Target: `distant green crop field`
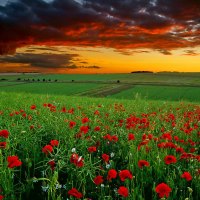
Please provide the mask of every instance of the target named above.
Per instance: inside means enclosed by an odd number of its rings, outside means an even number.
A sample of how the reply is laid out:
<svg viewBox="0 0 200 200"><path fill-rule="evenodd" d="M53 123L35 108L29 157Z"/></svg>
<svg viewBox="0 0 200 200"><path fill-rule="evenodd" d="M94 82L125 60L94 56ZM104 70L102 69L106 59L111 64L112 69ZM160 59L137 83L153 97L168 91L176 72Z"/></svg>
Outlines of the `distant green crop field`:
<svg viewBox="0 0 200 200"><path fill-rule="evenodd" d="M73 80L78 81L114 81L119 80L122 82L133 83L137 82L146 83L161 83L173 85L174 84L200 84L200 73L136 73L130 74L132 73L128 74L48 74L50 75L45 74L37 76L37 78L42 79L44 78L53 80L57 79L58 80L69 81Z"/></svg>
<svg viewBox="0 0 200 200"><path fill-rule="evenodd" d="M74 95L91 90L95 88L103 87L103 85L101 84L89 83L91 84L85 83L40 83L37 82L33 83L29 83L16 85L1 87L0 86L0 91L9 92L23 92L27 93L44 94L48 94L67 95ZM2 83L5 84L6 84L6 82Z"/></svg>
<svg viewBox="0 0 200 200"><path fill-rule="evenodd" d="M100 81L107 82L120 80L120 82L125 83L142 83L146 84L151 83L157 84L174 85L186 85L199 84L200 86L200 73L129 73L123 74L30 74L8 75L4 75L4 76L0 74L0 79L4 78L10 81L11 80L17 80L19 77L21 80L28 79L32 80L33 79L42 81L43 79L47 80L56 81L54 80L71 82L72 80L77 81Z"/></svg>
<svg viewBox="0 0 200 200"><path fill-rule="evenodd" d="M169 100L178 101L182 100L193 101L199 101L200 103L200 88L198 87L182 87L162 86L133 86L133 88L122 91L116 94L111 95L107 98L127 99L133 99L138 98L154 100Z"/></svg>

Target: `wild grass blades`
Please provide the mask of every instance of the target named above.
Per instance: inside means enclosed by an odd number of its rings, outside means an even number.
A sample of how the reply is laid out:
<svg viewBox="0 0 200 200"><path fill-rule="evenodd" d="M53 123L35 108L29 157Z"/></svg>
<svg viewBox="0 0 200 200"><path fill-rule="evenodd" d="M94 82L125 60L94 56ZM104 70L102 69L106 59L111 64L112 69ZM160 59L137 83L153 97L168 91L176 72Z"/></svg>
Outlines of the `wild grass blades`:
<svg viewBox="0 0 200 200"><path fill-rule="evenodd" d="M146 101L137 99L132 101L124 100L101 99L44 95L22 94L14 94L0 93L3 97L0 101L0 176L0 199L12 200L37 199L46 200L69 199L131 199L147 200L166 199L173 200L178 198L182 200L188 199L195 200L200 198L199 188L200 168L199 145L200 129L200 106L181 102L168 103L160 101Z"/></svg>

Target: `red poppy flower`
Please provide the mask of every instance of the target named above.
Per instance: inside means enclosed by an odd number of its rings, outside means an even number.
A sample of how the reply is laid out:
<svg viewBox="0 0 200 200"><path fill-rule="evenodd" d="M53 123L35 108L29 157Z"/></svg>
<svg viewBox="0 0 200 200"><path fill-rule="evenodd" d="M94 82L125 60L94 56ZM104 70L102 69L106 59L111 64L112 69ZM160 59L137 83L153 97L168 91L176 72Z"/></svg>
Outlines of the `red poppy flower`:
<svg viewBox="0 0 200 200"><path fill-rule="evenodd" d="M134 134L130 133L129 133L128 137L128 141L135 140L135 138Z"/></svg>
<svg viewBox="0 0 200 200"><path fill-rule="evenodd" d="M89 122L89 118L86 117L82 119L82 122L83 124Z"/></svg>
<svg viewBox="0 0 200 200"><path fill-rule="evenodd" d="M100 131L100 127L98 126L97 125L94 129L94 131Z"/></svg>
<svg viewBox="0 0 200 200"><path fill-rule="evenodd" d="M62 113L66 113L67 111L66 107L63 107L61 111Z"/></svg>
<svg viewBox="0 0 200 200"><path fill-rule="evenodd" d="M112 137L112 141L117 142L118 141L118 137L115 135L113 136Z"/></svg>
<svg viewBox="0 0 200 200"><path fill-rule="evenodd" d="M42 152L46 154L47 155L52 152L53 152L53 147L51 145L47 145L42 148Z"/></svg>
<svg viewBox="0 0 200 200"><path fill-rule="evenodd" d="M117 171L113 169L109 170L108 173L107 180L115 179L117 176Z"/></svg>
<svg viewBox="0 0 200 200"><path fill-rule="evenodd" d="M84 134L88 133L89 129L89 127L87 126L81 126L80 128L80 132L83 132Z"/></svg>
<svg viewBox="0 0 200 200"><path fill-rule="evenodd" d="M8 130L1 130L0 132L0 136L6 138L8 138L9 134Z"/></svg>
<svg viewBox="0 0 200 200"><path fill-rule="evenodd" d="M88 148L88 152L92 153L97 151L97 148L94 146L92 146Z"/></svg>
<svg viewBox="0 0 200 200"><path fill-rule="evenodd" d="M144 166L149 167L149 162L148 162L145 160L142 160L138 161L138 164L139 168L143 168Z"/></svg>
<svg viewBox="0 0 200 200"><path fill-rule="evenodd" d="M103 138L110 141L112 140L112 136L110 134L106 134Z"/></svg>
<svg viewBox="0 0 200 200"><path fill-rule="evenodd" d="M52 147L57 146L59 145L59 141L57 140L51 140L50 142L51 146L54 146Z"/></svg>
<svg viewBox="0 0 200 200"><path fill-rule="evenodd" d="M78 167L83 167L84 163L83 162L84 159L81 157L79 157L79 155L75 153L71 155L70 162L77 166Z"/></svg>
<svg viewBox="0 0 200 200"><path fill-rule="evenodd" d="M172 155L168 155L164 158L165 164L177 163L175 162L177 162L176 157L175 157Z"/></svg>
<svg viewBox="0 0 200 200"><path fill-rule="evenodd" d="M0 195L0 200L3 200L4 198L4 196L2 195Z"/></svg>
<svg viewBox="0 0 200 200"><path fill-rule="evenodd" d="M158 193L159 197L161 198L165 197L168 198L169 196L170 191L171 193L171 189L167 184L163 183L160 183L162 184L157 185L155 189L156 193Z"/></svg>
<svg viewBox="0 0 200 200"><path fill-rule="evenodd" d="M12 168L17 167L22 165L22 163L18 158L18 156L8 156L7 159L8 164L8 168Z"/></svg>
<svg viewBox="0 0 200 200"><path fill-rule="evenodd" d="M153 135L152 134L148 134L148 139L151 140L153 139Z"/></svg>
<svg viewBox="0 0 200 200"><path fill-rule="evenodd" d="M30 130L34 129L34 125L30 125L29 129L30 127Z"/></svg>
<svg viewBox="0 0 200 200"><path fill-rule="evenodd" d="M133 178L133 177L130 171L128 170L123 170L119 172L119 176L121 181L126 181L124 180L128 178L131 179Z"/></svg>
<svg viewBox="0 0 200 200"><path fill-rule="evenodd" d="M74 121L70 121L69 123L69 127L72 129L76 124L76 122Z"/></svg>
<svg viewBox="0 0 200 200"><path fill-rule="evenodd" d="M128 198L129 193L128 189L125 187L124 186L120 186L118 190L118 194L126 198L127 196Z"/></svg>
<svg viewBox="0 0 200 200"><path fill-rule="evenodd" d="M99 184L103 183L103 176L97 175L99 176L96 176L93 180L96 185L101 185Z"/></svg>
<svg viewBox="0 0 200 200"><path fill-rule="evenodd" d="M184 149L180 147L177 147L176 150L177 153L184 153Z"/></svg>
<svg viewBox="0 0 200 200"><path fill-rule="evenodd" d="M192 179L192 177L190 173L188 172L184 172L181 176L181 178L185 178L187 181L191 181Z"/></svg>
<svg viewBox="0 0 200 200"><path fill-rule="evenodd" d="M6 142L0 142L0 148L4 149L5 147L6 149Z"/></svg>
<svg viewBox="0 0 200 200"><path fill-rule="evenodd" d="M172 138L171 133L163 133L161 137L163 139L168 140L172 140Z"/></svg>
<svg viewBox="0 0 200 200"><path fill-rule="evenodd" d="M68 195L71 196L75 197L75 198L79 199L83 197L82 193L79 192L76 188L72 188L72 189L68 191Z"/></svg>
<svg viewBox="0 0 200 200"><path fill-rule="evenodd" d="M109 161L109 157L110 159L109 155L105 154L102 154L102 158L104 161L104 162L108 163Z"/></svg>
<svg viewBox="0 0 200 200"><path fill-rule="evenodd" d="M100 113L97 109L94 113L94 115L99 115Z"/></svg>
<svg viewBox="0 0 200 200"><path fill-rule="evenodd" d="M48 162L48 163L53 171L55 168L56 163L54 162L56 161L52 160Z"/></svg>
<svg viewBox="0 0 200 200"><path fill-rule="evenodd" d="M36 105L31 105L30 108L32 110L36 109Z"/></svg>
<svg viewBox="0 0 200 200"><path fill-rule="evenodd" d="M68 113L73 114L74 112L74 108L72 108L68 110Z"/></svg>

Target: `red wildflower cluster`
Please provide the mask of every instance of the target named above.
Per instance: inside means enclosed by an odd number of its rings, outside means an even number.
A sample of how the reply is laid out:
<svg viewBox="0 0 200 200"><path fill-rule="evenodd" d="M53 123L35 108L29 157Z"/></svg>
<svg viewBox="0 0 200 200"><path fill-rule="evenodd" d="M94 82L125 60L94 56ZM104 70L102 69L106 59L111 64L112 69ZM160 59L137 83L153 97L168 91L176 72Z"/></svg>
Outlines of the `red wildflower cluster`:
<svg viewBox="0 0 200 200"><path fill-rule="evenodd" d="M150 163L145 160L139 160L138 162L138 166L139 168L143 168L144 166L149 167L150 164L148 164Z"/></svg>
<svg viewBox="0 0 200 200"><path fill-rule="evenodd" d="M70 129L74 128L76 124L76 122L74 121L70 121L69 124Z"/></svg>
<svg viewBox="0 0 200 200"><path fill-rule="evenodd" d="M159 197L161 198L165 197L168 198L169 196L170 191L171 193L171 189L167 184L163 183L161 183L157 185L155 189L156 193L158 193Z"/></svg>
<svg viewBox="0 0 200 200"><path fill-rule="evenodd" d="M177 161L175 156L171 155L167 155L164 159L166 165L167 164L168 165L172 163L176 163Z"/></svg>
<svg viewBox="0 0 200 200"><path fill-rule="evenodd" d="M103 181L103 176L97 175L99 176L96 176L93 180L96 185L98 185L102 184L104 180Z"/></svg>
<svg viewBox="0 0 200 200"><path fill-rule="evenodd" d="M4 149L6 148L6 142L0 142L0 150L1 148Z"/></svg>
<svg viewBox="0 0 200 200"><path fill-rule="evenodd" d="M48 154L53 152L53 147L50 145L46 145L42 148L42 152L46 154L47 156Z"/></svg>
<svg viewBox="0 0 200 200"><path fill-rule="evenodd" d="M71 156L70 161L72 163L76 166L79 167L83 167L84 165L83 159L84 160L81 156L79 158L79 155L75 153L74 152Z"/></svg>
<svg viewBox="0 0 200 200"><path fill-rule="evenodd" d="M119 173L120 180L124 182L127 178L130 179L134 178L133 177L130 171L128 170L121 170Z"/></svg>
<svg viewBox="0 0 200 200"><path fill-rule="evenodd" d="M125 198L129 196L129 192L127 188L123 186L120 186L118 190L118 194Z"/></svg>
<svg viewBox="0 0 200 200"><path fill-rule="evenodd" d="M187 180L187 181L191 181L192 179L192 177L190 173L188 172L184 172L181 176L181 178L183 178Z"/></svg>
<svg viewBox="0 0 200 200"><path fill-rule="evenodd" d="M92 147L88 147L88 152L91 153L98 151L97 150L96 146L90 146Z"/></svg>
<svg viewBox="0 0 200 200"><path fill-rule="evenodd" d="M8 130L1 130L0 132L0 136L6 138L8 138L9 134Z"/></svg>
<svg viewBox="0 0 200 200"><path fill-rule="evenodd" d="M36 109L36 105L31 105L30 108L31 110L35 110Z"/></svg>
<svg viewBox="0 0 200 200"><path fill-rule="evenodd" d="M59 145L59 141L57 140L51 140L50 143L52 147L57 146Z"/></svg>
<svg viewBox="0 0 200 200"><path fill-rule="evenodd" d="M56 164L54 160L49 161L48 163L50 166L52 170L56 170L55 169Z"/></svg>
<svg viewBox="0 0 200 200"><path fill-rule="evenodd" d="M87 117L86 117L82 119L82 123L84 124L89 122L89 118Z"/></svg>
<svg viewBox="0 0 200 200"><path fill-rule="evenodd" d="M105 140L116 142L118 141L118 137L115 135L111 136L113 135L108 134L103 137Z"/></svg>
<svg viewBox="0 0 200 200"><path fill-rule="evenodd" d="M18 156L8 156L7 159L8 164L8 168L12 168L17 167L22 165L22 163L19 159Z"/></svg>
<svg viewBox="0 0 200 200"><path fill-rule="evenodd" d="M88 133L89 129L89 126L81 126L80 129L80 133L84 133L84 134Z"/></svg>
<svg viewBox="0 0 200 200"><path fill-rule="evenodd" d="M108 163L110 158L110 156L106 154L102 154L102 158L104 161L104 162Z"/></svg>
<svg viewBox="0 0 200 200"><path fill-rule="evenodd" d="M72 189L68 191L69 198L71 196L77 198L77 199L81 199L83 196L83 194L79 192L76 188L72 188Z"/></svg>
<svg viewBox="0 0 200 200"><path fill-rule="evenodd" d="M114 169L112 169L108 171L107 180L111 181L111 180L116 178L117 176L117 171Z"/></svg>
<svg viewBox="0 0 200 200"><path fill-rule="evenodd" d="M128 137L128 141L135 140L135 135L131 133L129 133Z"/></svg>

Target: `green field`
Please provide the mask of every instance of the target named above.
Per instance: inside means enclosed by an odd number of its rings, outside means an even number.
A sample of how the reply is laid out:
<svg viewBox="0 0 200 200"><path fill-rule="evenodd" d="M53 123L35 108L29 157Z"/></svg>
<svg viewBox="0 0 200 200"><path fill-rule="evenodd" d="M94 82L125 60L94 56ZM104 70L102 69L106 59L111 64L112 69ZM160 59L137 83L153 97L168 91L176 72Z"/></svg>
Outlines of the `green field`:
<svg viewBox="0 0 200 200"><path fill-rule="evenodd" d="M135 73L133 74L75 74L30 74L7 76L0 75L0 91L11 92L16 92L46 94L69 95L76 95L92 97L104 97L120 99L134 99L134 98L158 100L183 101L189 101L200 102L200 73Z"/></svg>
<svg viewBox="0 0 200 200"><path fill-rule="evenodd" d="M31 75L31 74L7 76L0 75L0 79L5 78L9 80L17 80L17 78L26 79L30 79L34 78L35 80L39 79L41 80L45 78L46 80L51 79L53 82L56 78L59 81L69 81L73 80L78 81L108 81L106 82L120 80L121 82L130 83L153 83L158 84L160 83L173 85L174 84L183 84L181 85L189 84L187 85L194 84L200 84L200 73L169 73L165 72L167 73L146 73L114 74L43 74Z"/></svg>
<svg viewBox="0 0 200 200"><path fill-rule="evenodd" d="M47 94L66 95L75 95L80 93L83 92L89 91L95 88L100 88L104 86L101 84L89 83L91 84L85 83L80 84L72 83L28 83L24 84L22 83L18 83L18 85L16 85L1 87L0 88L0 91L9 92L17 92L43 94ZM15 84L12 82L6 83L4 82L3 84ZM0 83L0 86L1 86L2 83Z"/></svg>
<svg viewBox="0 0 200 200"><path fill-rule="evenodd" d="M163 194L167 195L169 200L180 199L198 200L200 196L200 189L199 178L200 174L199 155L200 151L199 147L200 127L199 119L200 107L200 74L185 73L187 74L165 73L163 74L120 74L98 75L21 75L19 81L17 76L9 76L1 77L0 86L0 197L4 200L50 200L73 199L118 200L126 199L131 200L156 200L160 199L156 188L164 185L169 191Z"/></svg>
<svg viewBox="0 0 200 200"><path fill-rule="evenodd" d="M57 95L27 94L2 92L0 101L0 197L4 200L52 200L71 199L120 200L124 199L131 200L158 200L160 194L170 200L180 199L200 200L200 185L199 178L200 174L199 155L199 136L200 127L199 120L200 106L192 103L143 100L139 99L131 100L79 97ZM168 190L163 190L159 193L158 187L168 187Z"/></svg>
<svg viewBox="0 0 200 200"><path fill-rule="evenodd" d="M108 98L127 99L132 99L139 98L149 100L160 100L179 101L193 101L200 102L200 87L183 87L163 86L144 86L136 85L138 86L134 86L130 89L128 89L124 91L119 92L119 93L108 96Z"/></svg>

